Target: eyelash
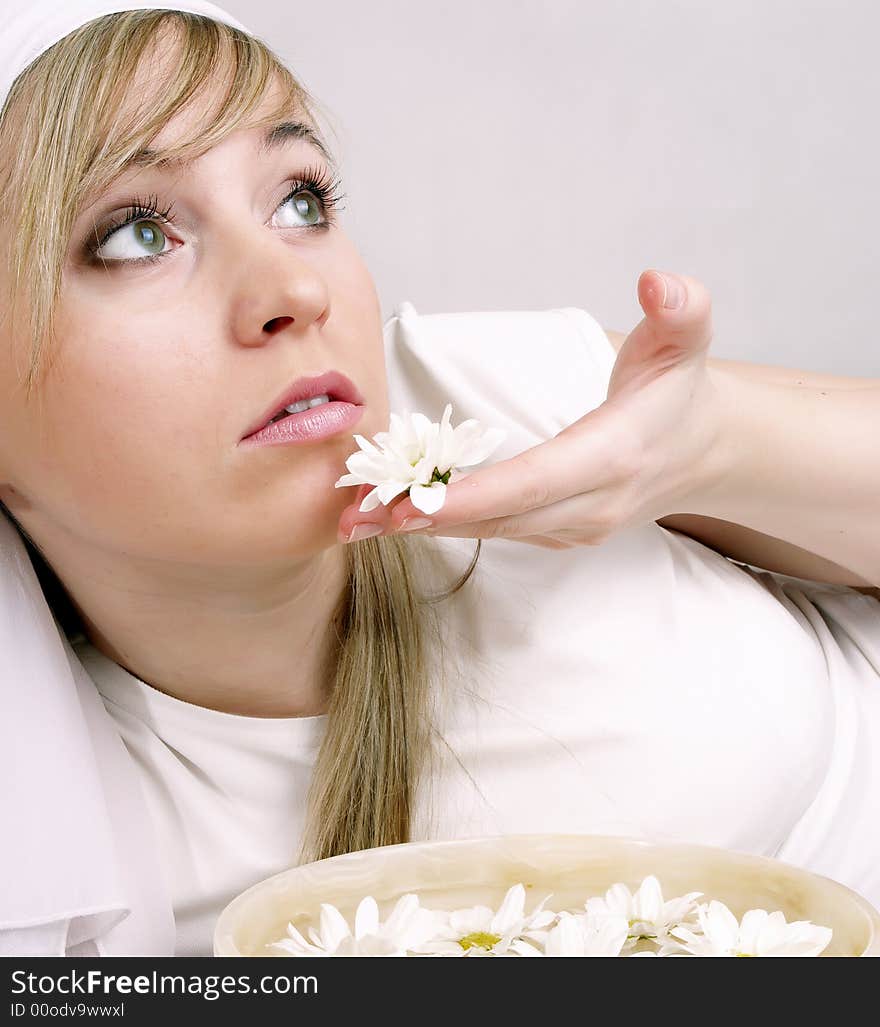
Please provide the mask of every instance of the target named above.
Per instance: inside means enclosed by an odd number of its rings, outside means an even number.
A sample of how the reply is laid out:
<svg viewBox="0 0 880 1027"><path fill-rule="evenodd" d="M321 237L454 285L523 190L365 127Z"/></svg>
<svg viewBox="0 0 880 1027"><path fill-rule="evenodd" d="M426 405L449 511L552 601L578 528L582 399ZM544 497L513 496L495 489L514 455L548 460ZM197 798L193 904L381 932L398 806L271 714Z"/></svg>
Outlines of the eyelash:
<svg viewBox="0 0 880 1027"><path fill-rule="evenodd" d="M144 265L156 263L174 251L171 250L140 258L131 258L104 260L97 256L97 252L114 233L129 225L144 220L154 221L161 225L175 226L176 222L173 202L163 210L158 210L158 197L153 195L145 199L133 197L125 214L119 219L106 227L97 241L88 243L86 248L90 255L105 266L126 265ZM276 210L284 205L300 192L309 191L319 200L326 219L319 223L306 227L310 230L325 231L336 224L335 209L341 209L340 203L346 194L338 192L342 184L340 179L332 175L327 169L307 167L301 176L291 180L293 187L277 206Z"/></svg>

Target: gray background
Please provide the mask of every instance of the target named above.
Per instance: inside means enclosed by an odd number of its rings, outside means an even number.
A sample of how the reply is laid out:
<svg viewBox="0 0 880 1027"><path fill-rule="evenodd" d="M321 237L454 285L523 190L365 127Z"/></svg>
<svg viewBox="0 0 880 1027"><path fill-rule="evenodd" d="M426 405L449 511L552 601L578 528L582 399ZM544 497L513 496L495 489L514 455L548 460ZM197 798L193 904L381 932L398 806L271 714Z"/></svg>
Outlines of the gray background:
<svg viewBox="0 0 880 1027"><path fill-rule="evenodd" d="M876 293L878 216L878 125L880 5L868 0L486 0L340 1L326 7L268 0L225 0L225 8L273 47L330 112L328 140L341 163L345 207L340 216L375 277L386 318L400 300L410 300L420 313L583 306L605 327L628 333L643 316L636 294L637 276L648 267L681 271L704 281L713 296L715 356L880 378L880 350L870 298Z"/></svg>

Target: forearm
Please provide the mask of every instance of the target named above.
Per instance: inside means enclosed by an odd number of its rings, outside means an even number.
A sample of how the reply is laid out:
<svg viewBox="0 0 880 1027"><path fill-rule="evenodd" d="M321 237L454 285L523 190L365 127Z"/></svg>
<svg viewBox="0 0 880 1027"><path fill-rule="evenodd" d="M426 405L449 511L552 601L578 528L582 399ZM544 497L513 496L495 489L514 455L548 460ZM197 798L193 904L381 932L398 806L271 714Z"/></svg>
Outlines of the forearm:
<svg viewBox="0 0 880 1027"><path fill-rule="evenodd" d="M778 553L786 562L784 573L830 581L834 575L817 573L823 560L850 571L857 581L880 587L880 407L880 380L831 378L782 368L709 360L709 371L719 393L723 427L721 442L683 514L717 519L746 527L765 536L752 536L754 552L750 552L750 533L739 532L736 537L737 551L725 554L758 566L767 566L774 540L782 540ZM676 528L674 514L657 523ZM817 561L808 555L799 561L796 547L822 559ZM709 530L719 522L705 521Z"/></svg>
<svg viewBox="0 0 880 1027"><path fill-rule="evenodd" d="M767 570L813 581L847 586L855 590L880 598L880 588L872 588L866 579L850 570L790 543L732 522L706 516L686 514L672 514L656 521L660 526L680 532L733 560Z"/></svg>

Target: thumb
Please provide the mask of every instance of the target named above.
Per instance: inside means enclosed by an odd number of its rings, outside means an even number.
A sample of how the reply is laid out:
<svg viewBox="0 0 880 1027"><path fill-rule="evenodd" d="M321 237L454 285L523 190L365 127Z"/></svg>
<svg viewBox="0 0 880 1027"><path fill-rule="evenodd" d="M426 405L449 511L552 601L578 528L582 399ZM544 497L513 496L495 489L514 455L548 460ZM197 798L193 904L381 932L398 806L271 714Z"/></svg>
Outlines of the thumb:
<svg viewBox="0 0 880 1027"><path fill-rule="evenodd" d="M647 270L640 276L637 289L639 301L646 315L650 329L648 333L659 348L670 345L693 351L708 348L713 337L711 299L708 289L698 280L689 276L653 270Z"/></svg>
<svg viewBox="0 0 880 1027"><path fill-rule="evenodd" d="M713 334L710 292L700 281L689 276L649 270L642 273L638 282L639 301L646 315L629 335L620 349L611 373L607 394L608 399L634 390L674 366L706 358ZM682 300L678 306L666 306L665 303L674 303L677 299Z"/></svg>

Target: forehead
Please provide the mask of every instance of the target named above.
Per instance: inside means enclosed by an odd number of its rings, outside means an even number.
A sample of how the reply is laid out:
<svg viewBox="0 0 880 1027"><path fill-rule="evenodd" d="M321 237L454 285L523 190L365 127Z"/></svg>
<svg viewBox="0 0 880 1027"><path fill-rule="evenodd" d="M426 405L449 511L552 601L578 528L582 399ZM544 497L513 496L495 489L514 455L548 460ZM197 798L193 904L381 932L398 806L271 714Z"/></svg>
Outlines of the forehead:
<svg viewBox="0 0 880 1027"><path fill-rule="evenodd" d="M83 201L80 210L87 210L114 185L119 185L143 168L153 167L178 174L187 172L206 151L186 157L167 157L162 154L182 143L199 139L209 126L213 126L224 94L222 85L214 82L199 95L194 97L152 137L148 146L132 153L111 181L99 183ZM309 145L335 170L335 161L322 141L311 118L301 105L287 96L287 91L273 78L256 109L247 120L234 130L234 134L244 133L251 137L258 156L265 157L295 139ZM270 114L274 115L270 123L265 120Z"/></svg>
<svg viewBox="0 0 880 1027"><path fill-rule="evenodd" d="M163 125L161 129L151 140L149 153L166 150L186 141L195 139L216 122L225 91L225 83L213 78L200 92L189 99L184 108L180 110ZM249 131L258 122L263 120L273 111L279 110L279 105L284 99L285 93L277 79L273 78L248 122L241 125L236 131ZM305 123L309 121L306 112L297 105L286 103L282 108L291 118ZM131 91L135 96L144 95L132 87ZM148 87L153 91L158 87L155 82Z"/></svg>
<svg viewBox="0 0 880 1027"><path fill-rule="evenodd" d="M197 139L215 122L226 93L235 86L235 61L233 48L226 44L217 66L212 69L211 77L161 129L151 140L148 148L133 155L130 164L135 167L153 161L157 154L181 143ZM155 109L164 91L169 90L185 57L182 51L185 37L178 23L172 20L159 24L153 49L156 58L138 65L123 101L122 121L141 118L151 109ZM256 125L274 111L280 112L275 122L286 121L301 125L300 137L311 143L332 164L332 159L320 140L308 112L291 97L277 73L273 72L258 107L236 131L256 131ZM280 137L273 137L263 129L259 137L261 148L270 149ZM161 164L183 170L191 161L172 161L163 160Z"/></svg>
<svg viewBox="0 0 880 1027"><path fill-rule="evenodd" d="M132 158L131 163L136 166L145 163L161 152L175 147L181 143L197 139L216 122L226 90L226 85L219 75L187 101L186 105L167 121L151 140L149 148L139 151ZM257 133L257 126L263 125L258 141L271 149L272 138L266 130L265 119L274 112L278 115L276 122L287 120L302 125L301 136L312 143L329 159L308 113L301 105L289 97L276 76L272 76L256 110L235 131ZM126 106L139 106L137 98L149 95L133 84L126 99ZM154 78L146 88L153 94L162 87ZM187 161L172 162L164 159L163 164L186 165Z"/></svg>

